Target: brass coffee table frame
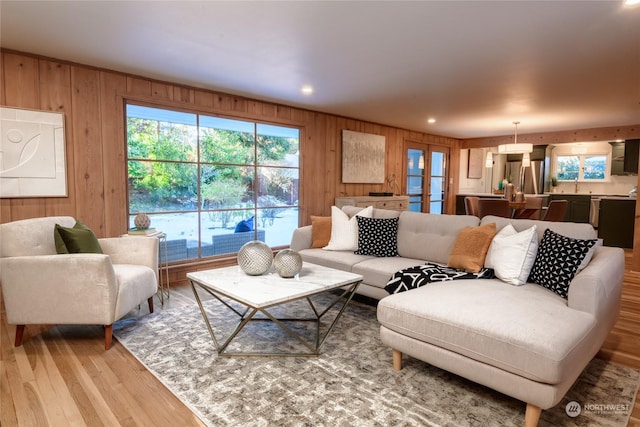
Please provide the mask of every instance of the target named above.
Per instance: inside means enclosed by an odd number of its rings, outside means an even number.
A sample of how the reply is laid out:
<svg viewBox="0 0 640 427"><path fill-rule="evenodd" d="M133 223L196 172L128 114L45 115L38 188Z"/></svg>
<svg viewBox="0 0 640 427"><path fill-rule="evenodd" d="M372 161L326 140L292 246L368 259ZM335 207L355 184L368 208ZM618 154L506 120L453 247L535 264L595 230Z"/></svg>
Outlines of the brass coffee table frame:
<svg viewBox="0 0 640 427"><path fill-rule="evenodd" d="M341 316L354 295L361 281L359 280L336 289L340 291L324 310L320 311L310 298L313 296L328 292L331 290L324 290L314 294L288 300L261 307L256 307L240 301L232 295L213 290L193 279L189 279L195 297L210 335L213 341L219 357L247 356L252 357L270 357L293 356L314 357L319 355L321 347ZM283 353L255 352L226 352L227 347L250 321L270 321L277 325L290 336L305 346L310 352ZM234 313L239 316L239 320L230 336L220 344L211 325L211 323L196 288L202 289L222 303ZM279 306L306 299L315 316L311 318L277 318L268 312L268 308ZM286 321L316 322L315 343L310 343L284 323ZM322 318L342 299L344 303L324 334L321 335L320 327ZM245 307L244 311L238 310L220 297L221 295ZM261 312L265 317L254 317Z"/></svg>

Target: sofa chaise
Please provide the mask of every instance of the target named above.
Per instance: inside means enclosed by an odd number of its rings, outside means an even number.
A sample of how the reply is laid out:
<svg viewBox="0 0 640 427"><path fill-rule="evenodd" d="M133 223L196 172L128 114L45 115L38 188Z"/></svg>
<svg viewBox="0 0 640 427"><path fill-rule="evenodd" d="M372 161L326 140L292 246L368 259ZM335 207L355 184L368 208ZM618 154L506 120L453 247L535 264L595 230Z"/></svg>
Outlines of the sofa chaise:
<svg viewBox="0 0 640 427"><path fill-rule="evenodd" d="M377 307L381 341L392 348L393 369L401 370L403 354L419 359L520 400L526 402L525 425L536 426L542 410L558 404L602 345L618 318L624 269L624 254L621 248L594 246L590 251L590 260L571 280L566 298L538 284L531 283L515 286L497 278L436 282L411 290L390 295L384 288L393 274L399 270L429 262L447 264L458 235L466 227L477 227L494 223L497 233L510 224L518 233L535 227L538 245L547 229L572 239L595 239L596 233L590 224L583 224L510 219L490 216L482 218L464 215L435 215L411 212L398 212L373 209L373 218L398 217L397 240L398 256L381 258L367 255L357 255L352 251L332 251L312 247L312 226L299 227L293 234L291 248L300 252L304 261L361 274L364 278L358 293L380 300ZM344 207L344 211L351 215L357 214L360 208Z"/></svg>

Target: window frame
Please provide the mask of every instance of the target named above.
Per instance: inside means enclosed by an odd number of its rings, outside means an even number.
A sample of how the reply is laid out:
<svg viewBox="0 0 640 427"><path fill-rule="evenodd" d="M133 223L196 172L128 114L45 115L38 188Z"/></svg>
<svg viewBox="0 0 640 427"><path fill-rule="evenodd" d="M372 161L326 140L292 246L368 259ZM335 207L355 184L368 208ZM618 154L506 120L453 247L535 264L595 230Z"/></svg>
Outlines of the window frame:
<svg viewBox="0 0 640 427"><path fill-rule="evenodd" d="M196 166L196 195L197 201L194 209L144 211L132 210L131 205L129 185L127 185L126 200L126 207L127 223L132 226L134 217L139 213L146 213L151 215L176 214L196 215L198 231L198 249L196 257L187 257L177 262L194 261L200 261L212 255L202 255L201 248L203 243L202 222L203 216L215 211L251 211L255 216L254 238L258 240L258 230L265 228L258 226L258 213L267 209L297 209L295 228L300 226L302 191L302 151L301 142L303 141L304 127L299 125L287 122L277 122L250 117L236 116L214 112L203 109L186 108L182 106L160 104L127 98L123 98L125 174L125 179L128 183L130 178L128 165L130 161L175 163ZM201 129L208 127L201 123L201 117L209 117L244 122L253 128L253 145L252 150L254 154L252 163L248 163L233 165L242 167L253 168L253 183L256 188L260 185L258 170L263 169L280 169L294 171L295 188L291 191L296 194L295 204L289 205L261 205L258 200L260 196L257 190L251 197L252 204L250 208L225 206L217 209L205 208L202 195L202 168L209 166L229 166L229 164L204 160L201 156L202 133ZM132 106L163 110L180 114L194 115L196 119L195 130L196 160L189 160L157 159L141 157L129 157L128 106ZM265 127L288 128L297 132L297 166L281 165L269 160L261 161L258 157L258 139L262 134L260 130L261 126ZM288 244L274 244L273 249L288 247Z"/></svg>
<svg viewBox="0 0 640 427"><path fill-rule="evenodd" d="M558 162L560 157L578 157L579 164L578 169L578 182L587 182L596 183L609 182L611 178L611 152L606 152L603 150L597 150L592 152L580 153L573 153L570 151L564 151L554 153L553 160L553 164L554 174L557 178L558 182L574 182L576 179L561 179L559 175L559 166ZM604 177L601 179L585 178L585 159L588 157L597 157L600 156L604 157L605 163Z"/></svg>

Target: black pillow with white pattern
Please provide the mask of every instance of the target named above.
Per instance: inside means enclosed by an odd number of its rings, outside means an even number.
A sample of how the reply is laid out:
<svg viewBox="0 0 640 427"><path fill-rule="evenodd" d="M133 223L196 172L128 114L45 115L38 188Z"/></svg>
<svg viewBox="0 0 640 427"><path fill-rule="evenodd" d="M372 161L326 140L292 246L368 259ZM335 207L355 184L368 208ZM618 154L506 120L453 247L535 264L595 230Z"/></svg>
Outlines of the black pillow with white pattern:
<svg viewBox="0 0 640 427"><path fill-rule="evenodd" d="M358 228L358 248L354 253L358 255L369 255L379 257L393 257L398 256L397 247L398 218L371 218L356 216Z"/></svg>
<svg viewBox="0 0 640 427"><path fill-rule="evenodd" d="M528 281L542 286L556 293L564 298L568 298L568 294L569 286L583 260L591 248L596 244L597 240L593 239L586 240L580 239L576 239L561 235L547 228L540 243L536 257Z"/></svg>

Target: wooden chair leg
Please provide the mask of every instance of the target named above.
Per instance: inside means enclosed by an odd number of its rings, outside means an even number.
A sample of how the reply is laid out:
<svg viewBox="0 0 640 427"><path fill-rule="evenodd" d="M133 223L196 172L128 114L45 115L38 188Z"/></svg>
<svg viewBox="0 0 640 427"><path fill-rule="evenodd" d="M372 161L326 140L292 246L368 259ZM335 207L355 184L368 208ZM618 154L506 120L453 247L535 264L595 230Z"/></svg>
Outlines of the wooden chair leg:
<svg viewBox="0 0 640 427"><path fill-rule="evenodd" d="M112 336L113 326L112 324L110 325L105 325L105 350L107 350L110 348L112 340Z"/></svg>
<svg viewBox="0 0 640 427"><path fill-rule="evenodd" d="M397 350L393 349L393 369L399 372L402 368L402 352L401 352Z"/></svg>
<svg viewBox="0 0 640 427"><path fill-rule="evenodd" d="M15 342L15 347L17 347L21 345L22 344L23 336L25 328L25 325L16 325Z"/></svg>
<svg viewBox="0 0 640 427"><path fill-rule="evenodd" d="M152 313L154 312L154 307L153 296L148 298L148 304L149 312Z"/></svg>
<svg viewBox="0 0 640 427"><path fill-rule="evenodd" d="M525 427L537 427L539 419L541 415L541 408L537 406L527 403L525 414Z"/></svg>

